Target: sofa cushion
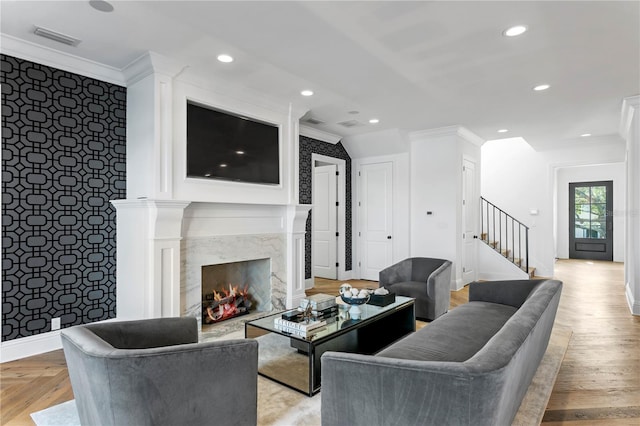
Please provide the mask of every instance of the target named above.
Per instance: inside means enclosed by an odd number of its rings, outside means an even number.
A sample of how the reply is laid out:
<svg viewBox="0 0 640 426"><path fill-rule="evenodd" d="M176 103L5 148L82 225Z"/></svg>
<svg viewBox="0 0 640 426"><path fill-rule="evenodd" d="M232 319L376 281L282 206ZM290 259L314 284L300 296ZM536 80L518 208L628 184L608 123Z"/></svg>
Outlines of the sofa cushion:
<svg viewBox="0 0 640 426"><path fill-rule="evenodd" d="M479 301L465 304L453 309L427 326L413 333L379 352L375 356L403 359L425 361L438 361L461 362L466 361L478 352L495 334L518 309L511 306Z"/></svg>

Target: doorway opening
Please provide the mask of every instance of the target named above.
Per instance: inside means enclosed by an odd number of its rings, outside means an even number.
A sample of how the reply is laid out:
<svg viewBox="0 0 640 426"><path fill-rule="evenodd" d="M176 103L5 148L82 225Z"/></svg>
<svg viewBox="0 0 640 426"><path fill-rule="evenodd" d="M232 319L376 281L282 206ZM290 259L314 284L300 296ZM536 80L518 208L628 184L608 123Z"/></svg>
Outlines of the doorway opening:
<svg viewBox="0 0 640 426"><path fill-rule="evenodd" d="M311 239L312 277L310 285L313 285L313 277L332 279L345 279L346 223L345 160L312 153L312 188Z"/></svg>
<svg viewBox="0 0 640 426"><path fill-rule="evenodd" d="M597 182L589 182L569 183L569 258L574 259L607 260L613 261L613 181L599 181Z"/></svg>

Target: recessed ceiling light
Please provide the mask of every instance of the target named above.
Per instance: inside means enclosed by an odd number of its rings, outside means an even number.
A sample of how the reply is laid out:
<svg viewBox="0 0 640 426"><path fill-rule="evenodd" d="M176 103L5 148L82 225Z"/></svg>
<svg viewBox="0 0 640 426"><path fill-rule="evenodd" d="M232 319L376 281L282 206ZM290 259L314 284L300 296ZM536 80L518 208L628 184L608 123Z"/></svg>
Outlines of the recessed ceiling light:
<svg viewBox="0 0 640 426"><path fill-rule="evenodd" d="M535 91L542 91L546 90L551 87L550 86L549 84L544 84L536 86L532 89Z"/></svg>
<svg viewBox="0 0 640 426"><path fill-rule="evenodd" d="M241 155L245 154L245 152L240 150L239 150L235 152L236 154Z"/></svg>
<svg viewBox="0 0 640 426"><path fill-rule="evenodd" d="M586 134L582 134L581 137L588 137L592 135L589 133L584 133Z"/></svg>
<svg viewBox="0 0 640 426"><path fill-rule="evenodd" d="M217 60L224 63L228 63L233 62L234 58L227 54L221 54L217 56Z"/></svg>
<svg viewBox="0 0 640 426"><path fill-rule="evenodd" d="M102 0L90 0L89 2L90 6L99 11L104 12L112 12L114 9L113 4L112 6L109 2Z"/></svg>
<svg viewBox="0 0 640 426"><path fill-rule="evenodd" d="M228 166L226 165L228 164L223 164L225 163L221 164L218 166L223 168Z"/></svg>
<svg viewBox="0 0 640 426"><path fill-rule="evenodd" d="M375 124L379 123L379 119L375 118L373 118L369 120L369 123L374 124Z"/></svg>
<svg viewBox="0 0 640 426"><path fill-rule="evenodd" d="M302 92L301 90L301 95L304 96L311 96L315 93L311 90L303 90Z"/></svg>
<svg viewBox="0 0 640 426"><path fill-rule="evenodd" d="M503 31L503 35L508 37L512 37L520 35L527 31L527 27L523 25L519 25L508 28L507 30Z"/></svg>
<svg viewBox="0 0 640 426"><path fill-rule="evenodd" d="M500 129L496 131L499 133L504 133L508 132L508 129Z"/></svg>

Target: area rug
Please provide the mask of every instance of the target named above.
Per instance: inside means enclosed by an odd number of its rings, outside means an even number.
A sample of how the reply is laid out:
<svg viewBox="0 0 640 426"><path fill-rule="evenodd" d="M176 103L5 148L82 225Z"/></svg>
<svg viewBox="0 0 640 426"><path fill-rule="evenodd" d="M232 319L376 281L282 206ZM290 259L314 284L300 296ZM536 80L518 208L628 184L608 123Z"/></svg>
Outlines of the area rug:
<svg viewBox="0 0 640 426"><path fill-rule="evenodd" d="M260 376L258 380L258 425L267 425L290 426L303 425L307 426L320 425L320 393L311 398L285 387ZM548 348L527 392L513 423L516 426L529 426L540 425L560 367L566 351L572 333L570 329L562 327L556 325L553 330ZM74 401L73 400L30 414L37 426L80 426ZM242 332L236 331L221 338L237 338L242 337Z"/></svg>

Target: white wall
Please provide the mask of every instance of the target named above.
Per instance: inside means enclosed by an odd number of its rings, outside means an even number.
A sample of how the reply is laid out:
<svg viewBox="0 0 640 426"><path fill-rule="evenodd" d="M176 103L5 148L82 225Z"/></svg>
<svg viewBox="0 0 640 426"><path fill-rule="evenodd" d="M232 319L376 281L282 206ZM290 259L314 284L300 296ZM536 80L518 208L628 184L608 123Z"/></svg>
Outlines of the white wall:
<svg viewBox="0 0 640 426"><path fill-rule="evenodd" d="M613 261L624 262L624 211L626 195L625 174L625 163L614 163L606 165L583 166L562 168L557 169L557 198L556 202L557 208L557 224L556 257L564 259L569 258L569 183L603 181L613 181Z"/></svg>
<svg viewBox="0 0 640 426"><path fill-rule="evenodd" d="M548 194L551 188L545 163L541 154L534 151L528 143L521 138L486 141L482 148L482 165L481 194L489 201L529 227L529 265L536 268L538 274L544 276L553 276L553 256L552 237L545 241L544 235L553 236L552 228L553 220L551 198ZM532 209L538 210L538 215L533 217L530 213Z"/></svg>
<svg viewBox="0 0 640 426"><path fill-rule="evenodd" d="M625 213L626 234L625 251L625 279L626 295L630 310L635 315L640 315L640 96L626 98L623 103L620 131L621 136L626 140L626 167L627 193Z"/></svg>
<svg viewBox="0 0 640 426"><path fill-rule="evenodd" d="M554 209L557 199L556 170L567 167L594 164L618 163L624 160L624 144L620 138L611 138L595 142L586 141L581 145L573 145L569 147L550 151L537 152L522 137L489 141L482 146L482 195L487 199L529 227L530 265L536 268L536 275L553 277L556 248L555 238L556 215ZM537 215L529 214L532 209L539 210Z"/></svg>
<svg viewBox="0 0 640 426"><path fill-rule="evenodd" d="M453 261L451 289L457 290L463 287L462 272L463 247L462 194L462 177L463 159L468 158L476 163L476 183L481 175L480 146L482 141L472 133L460 126L413 133L410 135L411 183L411 231L410 256L442 258Z"/></svg>
<svg viewBox="0 0 640 426"><path fill-rule="evenodd" d="M456 241L457 229L456 225L457 207L459 196L457 189L461 185L460 174L457 165L458 153L455 134L446 136L420 140L411 142L411 255L418 257L440 257L454 261L456 257Z"/></svg>

